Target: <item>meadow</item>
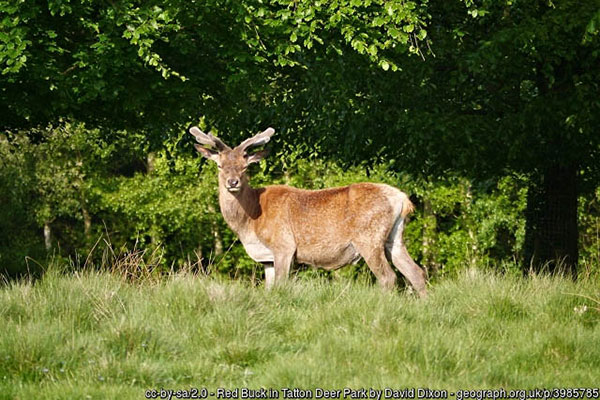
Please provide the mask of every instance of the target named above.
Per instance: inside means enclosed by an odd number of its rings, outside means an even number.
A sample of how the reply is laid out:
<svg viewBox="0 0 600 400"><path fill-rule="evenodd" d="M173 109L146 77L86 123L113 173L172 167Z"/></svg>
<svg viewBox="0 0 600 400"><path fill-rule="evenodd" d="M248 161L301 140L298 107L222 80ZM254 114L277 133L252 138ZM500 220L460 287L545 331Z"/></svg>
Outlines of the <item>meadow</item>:
<svg viewBox="0 0 600 400"><path fill-rule="evenodd" d="M524 278L471 270L431 286L429 298L422 300L403 290L388 294L366 280L332 279L301 274L283 286L269 292L249 280L229 280L185 272L135 280L114 272L100 271L63 272L51 268L41 279L5 283L0 292L0 399L142 399L151 390L217 389L254 388L289 388L314 389L408 388L455 389L513 389L599 386L600 368L600 287L596 279L584 279L577 282L559 277L535 276Z"/></svg>
<svg viewBox="0 0 600 400"><path fill-rule="evenodd" d="M255 397L274 394L327 396L318 390L356 389L345 398L366 397L360 389L391 389L390 397L426 398L463 389L597 388L551 394L561 398L600 397L600 67L600 1L347 0L333 1L261 0L149 1L0 1L0 394L0 399L120 399L175 398L173 389L200 397L241 397L244 387ZM334 274L299 271L287 284L266 292L256 265L219 211L219 167L198 154L196 144L209 154L224 147L188 134L193 125L233 147L271 126L276 132L271 141L248 149L246 160L270 156L246 170L253 188L281 184L313 190L364 182L385 183L403 190L416 206L403 238L412 257L430 276L429 298L419 299L405 288L383 293L361 263Z"/></svg>

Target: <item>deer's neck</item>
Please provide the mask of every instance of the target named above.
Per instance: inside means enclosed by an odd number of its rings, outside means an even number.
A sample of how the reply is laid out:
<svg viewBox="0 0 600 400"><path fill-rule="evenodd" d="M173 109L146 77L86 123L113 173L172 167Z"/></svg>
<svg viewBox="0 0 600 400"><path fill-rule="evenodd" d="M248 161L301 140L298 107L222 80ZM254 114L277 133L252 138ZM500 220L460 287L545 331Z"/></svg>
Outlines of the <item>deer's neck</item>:
<svg viewBox="0 0 600 400"><path fill-rule="evenodd" d="M224 218L229 225L238 235L242 232L246 230L248 225L252 219L256 219L260 214L260 206L257 191L251 187L248 183L244 183L239 192L232 193L228 191L224 184L219 184L219 202L222 214Z"/></svg>

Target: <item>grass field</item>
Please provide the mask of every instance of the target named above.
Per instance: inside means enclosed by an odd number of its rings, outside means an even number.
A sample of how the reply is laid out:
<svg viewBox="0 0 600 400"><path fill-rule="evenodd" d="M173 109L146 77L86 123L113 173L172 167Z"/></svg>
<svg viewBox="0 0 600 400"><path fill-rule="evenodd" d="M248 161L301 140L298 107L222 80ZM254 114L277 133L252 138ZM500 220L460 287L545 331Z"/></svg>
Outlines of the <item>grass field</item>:
<svg viewBox="0 0 600 400"><path fill-rule="evenodd" d="M41 281L6 284L0 291L0 399L143 399L147 389L234 388L388 388L474 389L493 388L516 389L600 386L600 284L592 279L575 283L567 279L538 277L523 279L474 272L433 286L428 299L420 300L405 292L385 293L375 286L346 280L300 279L269 292L246 283L182 274L130 284L117 275L105 272L61 273L49 271Z"/></svg>

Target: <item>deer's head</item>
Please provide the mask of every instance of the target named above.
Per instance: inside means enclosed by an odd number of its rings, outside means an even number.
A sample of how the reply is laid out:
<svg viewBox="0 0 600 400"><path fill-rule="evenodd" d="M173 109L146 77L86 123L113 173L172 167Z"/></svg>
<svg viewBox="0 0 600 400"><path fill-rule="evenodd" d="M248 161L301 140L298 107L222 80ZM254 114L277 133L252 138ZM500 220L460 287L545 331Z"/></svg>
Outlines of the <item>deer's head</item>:
<svg viewBox="0 0 600 400"><path fill-rule="evenodd" d="M247 152L250 148L268 143L271 137L275 132L273 128L269 128L253 137L246 140L236 147L232 149L219 139L210 133L206 134L196 127L192 127L189 131L196 139L199 144L195 144L195 148L199 151L202 156L217 163L219 170L219 181L229 192L234 193L239 192L247 182L246 170L251 163L258 162L268 154L268 150L262 150L252 153Z"/></svg>

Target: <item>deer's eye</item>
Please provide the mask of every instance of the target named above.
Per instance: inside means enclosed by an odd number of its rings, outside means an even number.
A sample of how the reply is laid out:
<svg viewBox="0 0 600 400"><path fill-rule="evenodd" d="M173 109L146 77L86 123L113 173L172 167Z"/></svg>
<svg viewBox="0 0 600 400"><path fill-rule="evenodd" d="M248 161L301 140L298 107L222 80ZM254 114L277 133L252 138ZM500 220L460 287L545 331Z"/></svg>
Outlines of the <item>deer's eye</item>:
<svg viewBox="0 0 600 400"><path fill-rule="evenodd" d="M222 169L222 166L221 165L217 165L218 169Z"/></svg>

